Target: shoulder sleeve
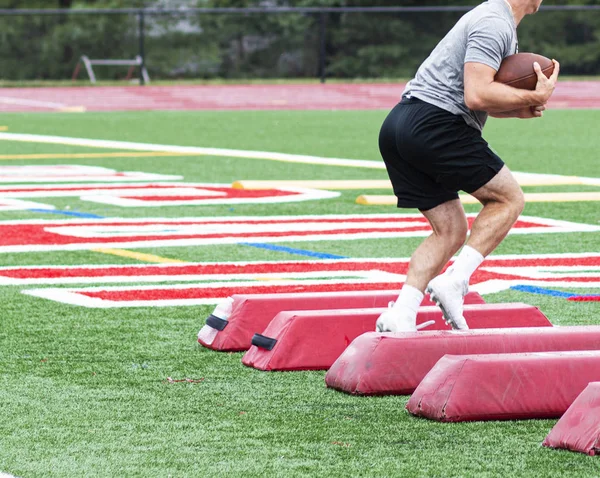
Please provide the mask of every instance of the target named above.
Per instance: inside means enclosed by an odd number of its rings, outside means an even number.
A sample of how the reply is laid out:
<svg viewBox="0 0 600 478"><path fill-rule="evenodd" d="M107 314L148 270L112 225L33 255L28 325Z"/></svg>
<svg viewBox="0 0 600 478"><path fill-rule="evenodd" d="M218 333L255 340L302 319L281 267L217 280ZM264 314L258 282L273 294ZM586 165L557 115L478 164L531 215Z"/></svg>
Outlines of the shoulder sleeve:
<svg viewBox="0 0 600 478"><path fill-rule="evenodd" d="M502 19L493 17L488 17L480 19L469 28L465 58L464 63L471 62L481 63L491 67L497 72L503 59L509 55L511 40L513 33L509 24Z"/></svg>

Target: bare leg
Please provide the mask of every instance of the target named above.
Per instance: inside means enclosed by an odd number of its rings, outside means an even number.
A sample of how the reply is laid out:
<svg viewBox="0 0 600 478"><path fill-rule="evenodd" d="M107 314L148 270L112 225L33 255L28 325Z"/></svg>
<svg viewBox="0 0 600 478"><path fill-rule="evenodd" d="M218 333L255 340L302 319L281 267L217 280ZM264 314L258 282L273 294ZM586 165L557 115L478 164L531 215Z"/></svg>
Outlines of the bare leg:
<svg viewBox="0 0 600 478"><path fill-rule="evenodd" d="M422 212L432 226L433 233L423 241L413 254L410 263L406 283L420 290L424 291L431 279L438 275L448 261L460 248L464 243L468 230L468 226L464 210L459 199L442 204L432 209Z"/></svg>
<svg viewBox="0 0 600 478"><path fill-rule="evenodd" d="M466 246L461 252L452 267L429 283L427 291L431 294L431 298L440 306L448 323L455 329L466 329L468 326L463 316L463 298L468 290L468 285L471 275L481 263L486 255L492 252L505 237L510 229L516 221L524 206L524 199L521 189L507 167L503 167L499 173L485 185L472 193L484 206L472 225L470 236Z"/></svg>
<svg viewBox="0 0 600 478"><path fill-rule="evenodd" d="M495 249L505 237L518 218L524 207L524 197L520 187L508 168L504 166L498 174L484 186L472 193L484 206L472 225L470 236L467 244L481 253L485 257Z"/></svg>
<svg viewBox="0 0 600 478"><path fill-rule="evenodd" d="M381 332L397 332L416 331L416 317L419 306L423 298L423 293L428 284L442 269L451 257L464 243L468 229L466 217L461 202L457 199L442 204L430 210L421 211L431 224L433 232L428 238L424 240L411 257L407 279L396 302L378 318L376 329Z"/></svg>
<svg viewBox="0 0 600 478"><path fill-rule="evenodd" d="M377 331L394 331L415 330L416 311L422 297L420 293L427 289L433 299L442 309L445 319L454 329L467 329L468 326L463 316L463 297L467 293L470 276L486 255L493 251L504 238L517 219L523 208L524 202L522 190L506 166L495 177L473 194L484 206L474 222L467 245L451 267L442 275L437 276L446 263L463 244L467 233L467 222L460 200L450 201L423 213L432 226L433 232L417 249L412 256L405 285L396 304L399 310L386 311L377 321Z"/></svg>

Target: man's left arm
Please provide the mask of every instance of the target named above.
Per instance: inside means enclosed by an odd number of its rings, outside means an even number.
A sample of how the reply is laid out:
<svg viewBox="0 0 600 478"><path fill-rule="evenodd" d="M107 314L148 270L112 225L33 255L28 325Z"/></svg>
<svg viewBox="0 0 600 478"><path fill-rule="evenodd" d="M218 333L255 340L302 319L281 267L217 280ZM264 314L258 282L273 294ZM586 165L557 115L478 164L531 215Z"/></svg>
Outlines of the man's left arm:
<svg viewBox="0 0 600 478"><path fill-rule="evenodd" d="M514 118L525 119L538 118L543 116L543 112L547 107L544 105L540 105L538 106L534 106L517 109L511 111L491 113L489 115L496 118Z"/></svg>

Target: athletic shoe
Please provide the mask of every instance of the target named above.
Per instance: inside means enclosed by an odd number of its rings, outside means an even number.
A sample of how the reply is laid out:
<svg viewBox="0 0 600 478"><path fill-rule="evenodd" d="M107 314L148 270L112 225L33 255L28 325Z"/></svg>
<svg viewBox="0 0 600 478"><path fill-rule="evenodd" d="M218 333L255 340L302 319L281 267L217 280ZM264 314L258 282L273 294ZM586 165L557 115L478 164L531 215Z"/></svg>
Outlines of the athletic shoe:
<svg viewBox="0 0 600 478"><path fill-rule="evenodd" d="M457 281L452 279L451 274L445 273L436 277L429 282L426 292L430 294L431 298L441 309L446 323L456 330L467 330L469 327L463 315L463 307L464 297L468 291L468 281Z"/></svg>
<svg viewBox="0 0 600 478"><path fill-rule="evenodd" d="M417 326L415 324L415 318L411 318L408 314L404 313L400 308L393 308L394 302L389 302L387 310L381 314L376 323L376 332L414 332L434 324L434 321L429 321Z"/></svg>

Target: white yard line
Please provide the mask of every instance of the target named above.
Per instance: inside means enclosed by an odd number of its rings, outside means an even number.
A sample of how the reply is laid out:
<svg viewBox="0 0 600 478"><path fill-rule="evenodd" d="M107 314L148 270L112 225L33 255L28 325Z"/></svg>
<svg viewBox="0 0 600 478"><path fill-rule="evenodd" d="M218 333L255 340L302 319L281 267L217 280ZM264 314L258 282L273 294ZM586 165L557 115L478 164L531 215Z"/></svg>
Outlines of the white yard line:
<svg viewBox="0 0 600 478"><path fill-rule="evenodd" d="M0 132L0 140L79 146L87 147L150 152L163 152L191 154L195 155L270 160L284 162L373 169L386 170L383 161L339 158L331 158L308 155L301 155L262 151L239 150L229 149L171 145L81 138ZM513 172L522 185L547 185L576 184L600 186L600 178L533 173ZM57 107L65 107L57 103L42 102Z"/></svg>
<svg viewBox="0 0 600 478"><path fill-rule="evenodd" d="M26 134L8 133L0 133L0 140L69 145L124 150L151 151L158 151L182 153L193 153L199 155L269 160L297 163L377 169L385 169L383 162L377 161L336 158L327 158L315 156L259 151L253 151L185 146L167 145L156 144L79 138Z"/></svg>
<svg viewBox="0 0 600 478"><path fill-rule="evenodd" d="M8 104L28 106L45 108L52 109L61 109L66 108L69 106L64 104L60 103L46 101L34 100L24 98L8 97L0 97L0 104Z"/></svg>

